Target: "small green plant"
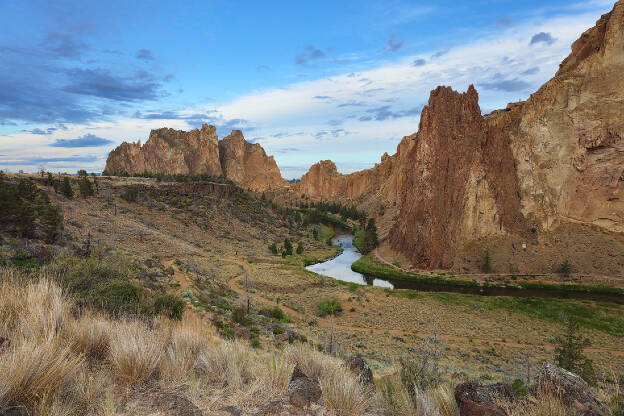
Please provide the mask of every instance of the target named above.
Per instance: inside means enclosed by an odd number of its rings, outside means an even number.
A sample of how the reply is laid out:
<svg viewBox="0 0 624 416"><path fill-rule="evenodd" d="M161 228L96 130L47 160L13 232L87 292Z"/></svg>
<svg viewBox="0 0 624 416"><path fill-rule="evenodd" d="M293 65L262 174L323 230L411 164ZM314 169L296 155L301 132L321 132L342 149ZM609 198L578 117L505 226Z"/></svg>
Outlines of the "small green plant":
<svg viewBox="0 0 624 416"><path fill-rule="evenodd" d="M138 196L138 188L134 186L130 186L125 189L125 191L121 194L121 198L129 202L135 202Z"/></svg>
<svg viewBox="0 0 624 416"><path fill-rule="evenodd" d="M277 254L278 252L277 246L275 242L268 246L269 251L273 254Z"/></svg>
<svg viewBox="0 0 624 416"><path fill-rule="evenodd" d="M488 273L492 272L492 262L490 250L491 249L487 248L484 250L483 261L482 259L481 269L483 273Z"/></svg>
<svg viewBox="0 0 624 416"><path fill-rule="evenodd" d="M219 331L221 335L224 339L231 340L233 340L234 339L236 334L234 330L232 328L228 327L224 327L219 330Z"/></svg>
<svg viewBox="0 0 624 416"><path fill-rule="evenodd" d="M314 240L318 241L319 240L319 236L318 229L314 228L312 232Z"/></svg>
<svg viewBox="0 0 624 416"><path fill-rule="evenodd" d="M330 298L325 298L320 301L317 306L318 315L322 317L329 315L334 315L343 311L341 303L335 296Z"/></svg>
<svg viewBox="0 0 624 416"><path fill-rule="evenodd" d="M242 325L246 325L249 324L249 319L247 313L246 308L245 308L241 306L235 308L232 312L232 319L237 323Z"/></svg>
<svg viewBox="0 0 624 416"><path fill-rule="evenodd" d="M293 247L291 242L287 237L284 241L284 251L286 254L286 256L289 256L293 254Z"/></svg>
<svg viewBox="0 0 624 416"><path fill-rule="evenodd" d="M157 314L161 314L166 316L172 319L180 320L183 315L185 306L185 302L178 297L170 294L168 294L157 297L154 303L154 312Z"/></svg>
<svg viewBox="0 0 624 416"><path fill-rule="evenodd" d="M528 393L527 388L523 380L521 379L516 379L512 382L511 387L514 391L519 397L523 397L527 396Z"/></svg>
<svg viewBox="0 0 624 416"><path fill-rule="evenodd" d="M303 253L304 249L303 244L300 242L299 242L296 249L296 253L299 255L301 255Z"/></svg>
<svg viewBox="0 0 624 416"><path fill-rule="evenodd" d="M558 272L565 276L565 277L569 277L572 272L572 267L571 263L567 260L565 260L560 266L558 270Z"/></svg>

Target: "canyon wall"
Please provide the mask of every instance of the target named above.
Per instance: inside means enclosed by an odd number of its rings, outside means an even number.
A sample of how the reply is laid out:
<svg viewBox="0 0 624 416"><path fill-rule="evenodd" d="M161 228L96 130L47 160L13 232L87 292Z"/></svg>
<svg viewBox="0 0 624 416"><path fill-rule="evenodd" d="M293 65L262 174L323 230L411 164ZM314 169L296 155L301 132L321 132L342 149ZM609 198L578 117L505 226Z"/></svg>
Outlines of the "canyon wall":
<svg viewBox="0 0 624 416"><path fill-rule="evenodd" d="M472 85L463 95L443 86L432 91L428 105L423 109L418 133L403 138L394 156L384 155L383 161L372 169L341 176L331 161L324 161L312 167L297 186L299 191L313 198L340 199L360 205L366 199L397 205L391 217L383 220L391 224L385 237L392 248L403 254L416 266L426 268L452 268L457 248L468 242L483 237L514 235L529 243L537 242L541 233L549 232L565 222L597 226L606 232L624 232L624 140L624 1L619 0L611 13L605 15L572 45L572 53L563 61L557 74L525 102L513 103L484 117L478 105L478 94Z"/></svg>
<svg viewBox="0 0 624 416"><path fill-rule="evenodd" d="M106 164L106 172L113 174L120 174L124 173L135 174L149 173L154 174L207 174L215 176L224 176L241 187L261 191L286 185L272 156L268 157L260 145L248 143L238 129L234 131L225 139L219 142L215 127L205 124L200 128L188 132L166 128L152 130L147 142L142 146L140 142L134 143L125 142L110 152Z"/></svg>

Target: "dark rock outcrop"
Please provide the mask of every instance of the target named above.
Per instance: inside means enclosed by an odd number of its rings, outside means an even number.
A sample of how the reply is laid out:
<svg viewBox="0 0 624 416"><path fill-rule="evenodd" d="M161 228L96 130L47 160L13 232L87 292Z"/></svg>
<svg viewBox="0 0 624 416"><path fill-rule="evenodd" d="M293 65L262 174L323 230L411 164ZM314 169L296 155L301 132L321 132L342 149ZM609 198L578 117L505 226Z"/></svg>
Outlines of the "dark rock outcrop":
<svg viewBox="0 0 624 416"><path fill-rule="evenodd" d="M499 383L493 385L485 386L472 383L462 383L456 387L455 394L455 398L460 411L460 416L507 416L505 410L495 403L499 400L511 401L515 400L515 395L511 387L505 384Z"/></svg>
<svg viewBox="0 0 624 416"><path fill-rule="evenodd" d="M551 392L555 397L559 397L562 401L564 405L576 415L581 416L605 416L609 414L607 407L597 399L586 382L576 375L554 365L546 363L540 373L537 384L539 389Z"/></svg>
<svg viewBox="0 0 624 416"><path fill-rule="evenodd" d="M373 373L367 362L360 356L356 356L348 360L346 364L351 371L359 377L361 382L366 385L374 386L373 377Z"/></svg>
<svg viewBox="0 0 624 416"><path fill-rule="evenodd" d="M288 388L289 402L293 405L299 408L307 407L311 404L320 400L322 392L321 390L320 383L316 380L314 380L305 375L297 365L294 370Z"/></svg>

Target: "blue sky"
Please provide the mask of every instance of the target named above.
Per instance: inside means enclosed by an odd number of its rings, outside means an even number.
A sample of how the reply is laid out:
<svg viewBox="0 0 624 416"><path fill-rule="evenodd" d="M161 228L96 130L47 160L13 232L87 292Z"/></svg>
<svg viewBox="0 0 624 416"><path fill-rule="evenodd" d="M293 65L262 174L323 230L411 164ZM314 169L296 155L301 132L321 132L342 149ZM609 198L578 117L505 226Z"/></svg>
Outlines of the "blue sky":
<svg viewBox="0 0 624 416"><path fill-rule="evenodd" d="M150 129L164 126L188 130L204 122L216 125L221 139L233 128L240 128L248 140L262 144L268 154L274 154L284 178L298 177L319 159L333 159L343 173L373 166L384 152L393 153L401 137L417 131L420 112L431 90L441 83L462 91L474 82L484 113L526 97L554 74L560 61L569 53L571 43L614 5L612 1L440 1L265 1L94 1L4 0L0 5L0 165L0 169L34 171L42 167L53 171L102 170L109 151L123 141L146 141Z"/></svg>

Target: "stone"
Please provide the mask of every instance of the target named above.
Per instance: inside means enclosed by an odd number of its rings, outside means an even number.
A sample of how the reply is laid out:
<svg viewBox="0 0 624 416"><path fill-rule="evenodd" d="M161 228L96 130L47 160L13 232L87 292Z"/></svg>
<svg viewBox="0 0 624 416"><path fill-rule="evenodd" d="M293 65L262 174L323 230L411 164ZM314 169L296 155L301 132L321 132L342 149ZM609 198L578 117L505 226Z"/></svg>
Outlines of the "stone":
<svg viewBox="0 0 624 416"><path fill-rule="evenodd" d="M226 406L220 409L218 409L222 412L224 412L234 416L240 416L243 414L241 410L233 406Z"/></svg>
<svg viewBox="0 0 624 416"><path fill-rule="evenodd" d="M161 411L166 415L175 416L202 416L203 414L200 409L191 402L182 392L174 391L162 391L154 395L152 403L152 407Z"/></svg>
<svg viewBox="0 0 624 416"><path fill-rule="evenodd" d="M316 380L312 379L305 375L298 365L296 365L288 387L288 396L290 404L296 407L301 408L309 407L311 404L319 401L322 394L320 383Z"/></svg>
<svg viewBox="0 0 624 416"><path fill-rule="evenodd" d="M556 396L560 397L564 405L571 410L575 415L582 416L601 416L610 414L606 405L599 401L593 393L587 383L578 376L566 370L549 363L543 366L537 381L538 388L553 392Z"/></svg>
<svg viewBox="0 0 624 416"><path fill-rule="evenodd" d="M373 377L373 373L367 362L361 356L353 357L347 361L347 365L352 372L359 376L361 382L366 385L374 386Z"/></svg>
<svg viewBox="0 0 624 416"><path fill-rule="evenodd" d="M0 353L6 352L9 350L11 343L10 339L0 336Z"/></svg>
<svg viewBox="0 0 624 416"><path fill-rule="evenodd" d="M506 411L495 403L498 400L506 400L512 402L516 399L515 394L509 385L499 383L487 386L480 385L473 383L462 383L457 386L455 392L455 399L458 405L460 412L460 416L507 416Z"/></svg>

